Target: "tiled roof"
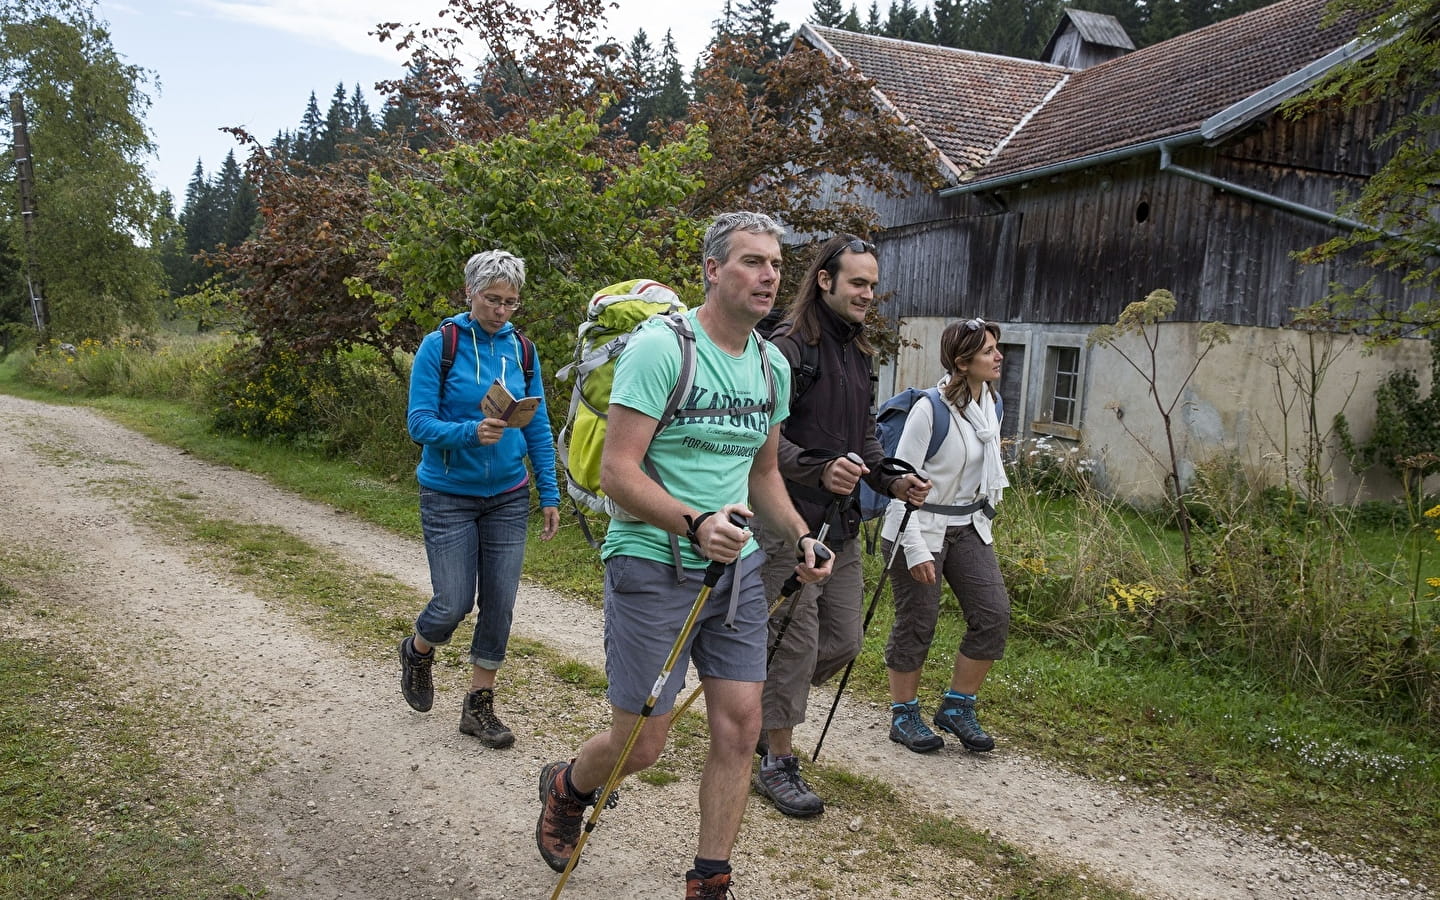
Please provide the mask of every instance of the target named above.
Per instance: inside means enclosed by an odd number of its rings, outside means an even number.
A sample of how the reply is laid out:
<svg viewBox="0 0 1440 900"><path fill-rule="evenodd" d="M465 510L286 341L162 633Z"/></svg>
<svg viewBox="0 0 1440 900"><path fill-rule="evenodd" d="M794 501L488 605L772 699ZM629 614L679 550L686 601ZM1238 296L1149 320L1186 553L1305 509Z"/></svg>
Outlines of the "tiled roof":
<svg viewBox="0 0 1440 900"><path fill-rule="evenodd" d="M989 178L1193 131L1207 118L1317 60L1355 36L1354 23L1322 29L1319 24L1330 0L1286 0L1212 25L1076 73L984 170L980 177Z"/></svg>
<svg viewBox="0 0 1440 900"><path fill-rule="evenodd" d="M807 24L799 35L823 51L844 58L875 83L888 102L936 146L945 157L954 176L960 177L983 165L1017 125L1066 77L1070 70L1055 65L855 33Z"/></svg>
<svg viewBox="0 0 1440 900"><path fill-rule="evenodd" d="M1353 19L1325 29L1319 26L1329 0L1283 0L1277 3L1171 39L1078 72L1043 63L918 44L807 25L823 49L838 54L875 82L878 90L946 156L961 181L987 180L1195 131L1207 118L1300 70L1356 36Z"/></svg>

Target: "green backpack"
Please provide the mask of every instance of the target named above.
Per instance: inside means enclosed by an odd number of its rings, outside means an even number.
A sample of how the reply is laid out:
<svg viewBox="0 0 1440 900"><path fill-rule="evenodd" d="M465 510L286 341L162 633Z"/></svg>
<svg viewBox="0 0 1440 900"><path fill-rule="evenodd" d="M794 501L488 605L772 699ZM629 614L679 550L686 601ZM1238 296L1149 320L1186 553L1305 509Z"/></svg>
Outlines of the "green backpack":
<svg viewBox="0 0 1440 900"><path fill-rule="evenodd" d="M559 454L582 533L592 546L599 547L585 520L586 510L622 521L638 521L600 490L600 472L615 362L639 327L651 318L662 318L675 334L681 353L679 374L655 430L656 435L673 421L693 387L696 364L695 337L685 313L687 308L671 288L650 279L634 279L601 288L589 300L586 319L579 327L573 360L556 373L557 382L574 382L567 418L559 437ZM774 379L762 341L761 356L770 396L766 408L774 410ZM671 540L678 570L679 545ZM659 476L647 462L647 471L659 482Z"/></svg>

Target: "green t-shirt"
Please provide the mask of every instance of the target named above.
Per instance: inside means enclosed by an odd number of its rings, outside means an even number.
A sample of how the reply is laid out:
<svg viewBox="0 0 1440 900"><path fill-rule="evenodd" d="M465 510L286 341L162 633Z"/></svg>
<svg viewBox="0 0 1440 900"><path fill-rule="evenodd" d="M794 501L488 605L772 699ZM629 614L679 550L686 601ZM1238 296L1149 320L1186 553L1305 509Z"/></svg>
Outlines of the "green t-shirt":
<svg viewBox="0 0 1440 900"><path fill-rule="evenodd" d="M696 367L693 387L673 422L652 440L648 454L669 493L700 511L712 511L732 503L748 504L748 478L753 460L772 429L787 417L791 375L788 363L777 348L765 341L775 384L775 407L768 416L761 412L729 416L706 415L703 410L765 403L770 398L759 354L762 341L753 335L739 358L728 354L710 341L693 310L686 313L696 340ZM645 323L617 360L610 401L659 420L679 378L680 358L679 340L671 327L660 320ZM668 532L643 522L610 522L601 557L628 555L664 563L673 562ZM684 538L680 539L683 566L702 569L707 563ZM742 549L742 558L759 548L753 539Z"/></svg>

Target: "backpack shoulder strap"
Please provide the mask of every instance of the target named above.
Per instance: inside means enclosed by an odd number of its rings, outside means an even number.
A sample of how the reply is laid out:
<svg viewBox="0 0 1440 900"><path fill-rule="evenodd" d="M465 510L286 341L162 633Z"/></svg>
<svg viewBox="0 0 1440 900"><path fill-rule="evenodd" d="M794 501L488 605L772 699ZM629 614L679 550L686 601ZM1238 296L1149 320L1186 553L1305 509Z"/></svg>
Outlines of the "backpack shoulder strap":
<svg viewBox="0 0 1440 900"><path fill-rule="evenodd" d="M442 341L441 356L439 362L439 397L443 398L449 373L454 363L458 348L459 334L459 327L452 321L447 320L441 323L438 328L440 332Z"/></svg>
<svg viewBox="0 0 1440 900"><path fill-rule="evenodd" d="M675 335L680 348L680 366L675 385L670 394L655 431L657 435L672 422L681 405L689 396L693 388L696 365L696 346L695 337L688 320L683 313L676 312L662 317Z"/></svg>
<svg viewBox="0 0 1440 900"><path fill-rule="evenodd" d="M783 323L771 332L768 338L773 344L784 338L794 345L799 353L799 360L792 367L791 404L805 395L814 384L818 382L820 374L820 349L818 343L808 343L795 337L788 324Z"/></svg>
<svg viewBox="0 0 1440 900"><path fill-rule="evenodd" d="M936 454L947 436L950 423L949 410L937 388L927 388L925 394L932 406L932 432L925 456L927 462Z"/></svg>
<svg viewBox="0 0 1440 900"><path fill-rule="evenodd" d="M527 390L528 390L535 373L535 360L536 352L534 343L519 330L515 329L513 333L518 343L520 360Z"/></svg>

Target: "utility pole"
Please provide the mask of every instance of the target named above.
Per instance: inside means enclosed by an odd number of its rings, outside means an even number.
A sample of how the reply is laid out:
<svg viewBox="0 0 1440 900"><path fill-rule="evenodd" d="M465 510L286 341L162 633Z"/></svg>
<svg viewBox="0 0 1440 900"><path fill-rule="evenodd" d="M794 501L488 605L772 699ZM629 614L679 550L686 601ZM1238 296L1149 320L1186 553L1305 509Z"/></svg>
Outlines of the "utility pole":
<svg viewBox="0 0 1440 900"><path fill-rule="evenodd" d="M34 173L22 95L18 92L11 92L10 103L13 126L13 143L18 193L24 240L24 265L27 288L35 328L43 339L47 324L47 310L35 277L34 236L36 210L34 195Z"/></svg>

